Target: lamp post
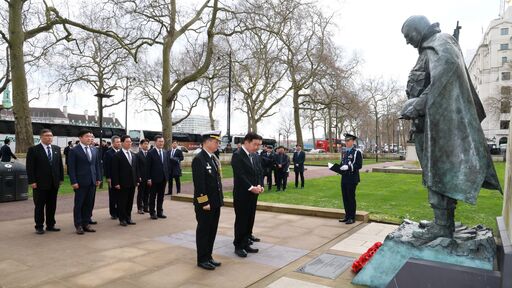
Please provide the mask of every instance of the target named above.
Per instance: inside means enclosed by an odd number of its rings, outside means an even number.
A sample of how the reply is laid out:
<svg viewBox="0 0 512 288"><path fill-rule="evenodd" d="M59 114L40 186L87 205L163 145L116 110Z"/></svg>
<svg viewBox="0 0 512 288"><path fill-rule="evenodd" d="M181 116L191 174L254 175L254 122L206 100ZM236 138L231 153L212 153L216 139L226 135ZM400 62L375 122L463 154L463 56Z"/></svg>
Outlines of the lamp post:
<svg viewBox="0 0 512 288"><path fill-rule="evenodd" d="M231 141L230 130L230 121L231 103L232 83L232 54L230 50L229 55L229 67L228 90L227 109L227 129L226 134L228 138L228 141Z"/></svg>
<svg viewBox="0 0 512 288"><path fill-rule="evenodd" d="M125 128L125 134L129 135L128 134L128 100L129 82L131 80L136 80L136 78L126 77L125 80L126 80L125 91Z"/></svg>
<svg viewBox="0 0 512 288"><path fill-rule="evenodd" d="M98 97L99 112L99 116L98 123L100 131L100 145L101 145L103 138L103 99L112 97L113 95L101 93L98 93L93 96ZM102 158L102 149L98 149L100 150L100 158Z"/></svg>

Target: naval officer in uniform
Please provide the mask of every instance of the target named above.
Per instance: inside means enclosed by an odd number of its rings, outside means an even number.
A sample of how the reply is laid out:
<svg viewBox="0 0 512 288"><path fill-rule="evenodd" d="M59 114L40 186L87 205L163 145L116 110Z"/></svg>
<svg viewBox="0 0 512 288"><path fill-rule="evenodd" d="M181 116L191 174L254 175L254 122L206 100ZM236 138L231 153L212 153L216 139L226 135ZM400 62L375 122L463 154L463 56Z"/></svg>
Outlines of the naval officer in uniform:
<svg viewBox="0 0 512 288"><path fill-rule="evenodd" d="M202 134L202 151L196 155L192 162L192 169L194 188L194 204L197 223L196 234L197 260L197 265L202 268L208 270L213 270L222 264L212 259L212 253L220 216L220 208L224 205L221 178L221 166L218 158L213 154L217 150L220 143L220 131L210 131Z"/></svg>

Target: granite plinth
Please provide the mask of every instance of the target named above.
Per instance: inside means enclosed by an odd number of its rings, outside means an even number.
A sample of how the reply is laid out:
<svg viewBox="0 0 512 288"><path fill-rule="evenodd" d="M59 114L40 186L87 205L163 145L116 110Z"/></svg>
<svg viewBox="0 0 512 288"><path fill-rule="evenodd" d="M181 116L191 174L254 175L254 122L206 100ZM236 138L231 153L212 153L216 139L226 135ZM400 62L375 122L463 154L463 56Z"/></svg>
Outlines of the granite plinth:
<svg viewBox="0 0 512 288"><path fill-rule="evenodd" d="M417 239L412 236L413 231L421 229L419 223L407 220L393 232L388 235L380 249L352 281L353 284L370 286L371 287L385 287L389 282L406 262L410 258L415 258L489 270L492 270L496 252L496 244L491 230L479 225L473 228L469 228L460 224L456 225L456 230L453 238L448 238L440 237L430 242L425 243L423 240ZM429 224L422 222L421 227Z"/></svg>

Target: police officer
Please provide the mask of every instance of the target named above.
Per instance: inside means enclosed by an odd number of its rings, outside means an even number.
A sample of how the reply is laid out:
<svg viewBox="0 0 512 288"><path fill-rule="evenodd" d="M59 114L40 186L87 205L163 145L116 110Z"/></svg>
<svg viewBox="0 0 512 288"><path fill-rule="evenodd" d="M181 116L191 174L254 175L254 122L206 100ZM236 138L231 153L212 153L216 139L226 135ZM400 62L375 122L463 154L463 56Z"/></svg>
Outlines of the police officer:
<svg viewBox="0 0 512 288"><path fill-rule="evenodd" d="M210 131L202 134L202 150L195 157L192 162L192 169L194 188L194 202L197 224L196 233L197 265L202 268L208 270L213 270L222 264L216 261L212 258L212 253L220 216L220 209L223 204L223 196L221 180L221 171L220 162L214 154L220 143L220 131Z"/></svg>
<svg viewBox="0 0 512 288"><path fill-rule="evenodd" d="M345 136L346 150L342 158L340 165L340 169L342 177L341 180L342 196L345 212L345 218L338 221L348 224L352 224L355 222L356 208L356 203L355 194L357 185L360 181L359 171L362 167L363 161L363 157L361 152L354 147L354 142L358 137L347 133Z"/></svg>

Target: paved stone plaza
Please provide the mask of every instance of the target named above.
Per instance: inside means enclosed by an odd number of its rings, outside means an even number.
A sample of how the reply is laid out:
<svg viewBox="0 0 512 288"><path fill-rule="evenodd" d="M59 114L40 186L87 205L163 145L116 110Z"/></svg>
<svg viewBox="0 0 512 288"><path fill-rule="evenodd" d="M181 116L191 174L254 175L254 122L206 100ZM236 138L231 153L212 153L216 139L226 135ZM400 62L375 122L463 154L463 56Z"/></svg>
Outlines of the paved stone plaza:
<svg viewBox="0 0 512 288"><path fill-rule="evenodd" d="M254 233L263 241L254 245L261 250L259 254L251 254L245 259L237 257L233 252L232 242L234 215L233 208L223 208L214 254L214 258L222 262L222 266L211 272L197 267L194 238L196 223L192 205L184 202L171 201L167 199L164 207L167 219L152 220L146 215L134 215L135 226L121 227L118 222L110 219L106 208L96 209L93 216L100 223L95 226L98 232L75 235L70 212L56 215L57 225L62 231L38 235L34 233L32 218L0 222L0 287L212 287L352 287L350 282L354 274L348 268L335 280L294 271L325 253L353 258L360 256L355 251L353 239L371 235L371 241L378 240L382 241L389 226L381 224L365 224L358 222L354 225L345 225L333 219L264 212L258 211ZM347 245L342 241L349 237L353 238Z"/></svg>

